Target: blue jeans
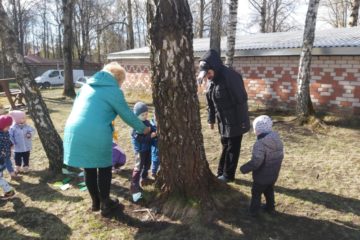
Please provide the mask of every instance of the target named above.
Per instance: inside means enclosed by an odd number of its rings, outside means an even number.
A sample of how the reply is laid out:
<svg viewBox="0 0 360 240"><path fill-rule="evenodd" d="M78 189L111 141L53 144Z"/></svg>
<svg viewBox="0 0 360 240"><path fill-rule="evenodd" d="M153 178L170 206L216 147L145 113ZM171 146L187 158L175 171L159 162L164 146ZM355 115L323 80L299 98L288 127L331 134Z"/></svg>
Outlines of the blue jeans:
<svg viewBox="0 0 360 240"><path fill-rule="evenodd" d="M12 163L11 158L9 158L5 160L5 165L8 172L10 173L14 172L13 166Z"/></svg>

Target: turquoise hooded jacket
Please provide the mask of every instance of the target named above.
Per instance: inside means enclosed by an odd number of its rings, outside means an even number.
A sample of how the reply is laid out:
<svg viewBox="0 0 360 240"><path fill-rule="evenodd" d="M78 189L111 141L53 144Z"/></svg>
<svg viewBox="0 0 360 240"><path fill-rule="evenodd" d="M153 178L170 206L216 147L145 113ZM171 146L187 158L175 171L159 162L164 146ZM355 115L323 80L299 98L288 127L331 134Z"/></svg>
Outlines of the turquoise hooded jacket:
<svg viewBox="0 0 360 240"><path fill-rule="evenodd" d="M115 78L109 73L104 71L100 71L91 78L82 86L78 95L74 102L73 107L64 129L64 164L74 167L89 168L102 168L112 166L112 137L113 131L112 122L118 114L124 122L139 132L144 132L145 126L130 109L126 102L123 94Z"/></svg>

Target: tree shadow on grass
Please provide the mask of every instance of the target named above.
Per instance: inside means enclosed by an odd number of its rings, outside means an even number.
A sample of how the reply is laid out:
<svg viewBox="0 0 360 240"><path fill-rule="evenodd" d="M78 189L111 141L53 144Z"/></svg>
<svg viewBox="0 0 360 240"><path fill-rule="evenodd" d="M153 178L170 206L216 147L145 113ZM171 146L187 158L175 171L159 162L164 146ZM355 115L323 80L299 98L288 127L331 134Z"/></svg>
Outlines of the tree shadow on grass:
<svg viewBox="0 0 360 240"><path fill-rule="evenodd" d="M69 226L63 223L58 217L53 214L46 212L39 208L25 206L23 202L18 198L16 197L8 201L13 202L13 207L14 211L10 212L4 211L0 211L1 218L6 218L13 219L16 223L24 228L26 228L29 232L33 232L39 235L39 237L34 237L33 239L68 239L72 232ZM8 236L10 237L6 239L31 239L30 237L24 237L16 232L11 228L7 228L1 230L1 235ZM7 238L0 238L5 239Z"/></svg>
<svg viewBox="0 0 360 240"><path fill-rule="evenodd" d="M301 216L296 216L278 212L272 215L262 213L256 218L249 216L246 208L239 207L236 203L249 202L249 198L244 198L242 194L234 194L230 202L226 203L222 213L219 217L218 221L225 223L225 226L231 226L231 230L227 227L223 228L224 224L218 224L214 223L213 229L219 228L218 232L225 231L222 235L226 235L229 231L234 232L238 231L239 235L238 238L222 238L225 239L290 239L294 240L299 239L315 239L359 239L360 235L360 226L352 226L341 223L337 224L333 222L324 220L319 220Z"/></svg>
<svg viewBox="0 0 360 240"><path fill-rule="evenodd" d="M116 221L126 224L139 229L134 239L230 239L267 239L302 239L331 239L360 239L360 227L350 223L338 222L338 224L330 221L313 219L307 217L290 215L285 213L277 213L270 215L263 213L257 218L249 216L248 211L249 198L245 195L232 188L223 199L223 207L219 209L212 222L208 223L198 220L190 219L186 222L179 219L172 219L172 223L151 221L144 223L128 215L124 215L119 214Z"/></svg>
<svg viewBox="0 0 360 240"><path fill-rule="evenodd" d="M56 179L54 176L50 176L47 170L41 171L34 171L28 174L34 176L39 177L39 183L34 183L26 182L22 179L18 180L19 186L16 186L16 191L20 192L29 197L33 201L42 201L51 202L55 200L59 200L71 202L78 202L83 200L83 198L78 196L67 196L61 193L60 190L53 189L50 185Z"/></svg>
<svg viewBox="0 0 360 240"><path fill-rule="evenodd" d="M352 213L356 215L360 216L360 200L340 196L329 193L323 192L319 192L314 190L308 189L291 189L279 186L275 186L275 193L279 193L306 201L325 206L327 208L331 209L345 213ZM251 182L244 180L235 180L236 184L250 186L253 184Z"/></svg>

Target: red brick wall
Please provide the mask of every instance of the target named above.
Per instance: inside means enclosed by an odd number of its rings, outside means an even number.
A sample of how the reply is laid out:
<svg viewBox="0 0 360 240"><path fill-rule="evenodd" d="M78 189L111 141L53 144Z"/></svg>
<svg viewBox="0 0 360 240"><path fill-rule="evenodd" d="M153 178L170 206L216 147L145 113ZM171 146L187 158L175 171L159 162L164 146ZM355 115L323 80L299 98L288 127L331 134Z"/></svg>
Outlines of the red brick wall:
<svg viewBox="0 0 360 240"><path fill-rule="evenodd" d="M312 61L311 80L310 85L311 97L314 105L317 110L355 114L360 114L360 56L313 56ZM298 70L299 56L283 56L281 57L246 57L236 58L234 64L234 68L242 73L249 97L249 103L265 105L269 107L292 108L295 106L295 98L297 87L296 81ZM123 87L126 89L140 89L151 92L151 86L149 74L149 61L145 59L143 60L132 60L118 61L124 66L128 72L127 79Z"/></svg>

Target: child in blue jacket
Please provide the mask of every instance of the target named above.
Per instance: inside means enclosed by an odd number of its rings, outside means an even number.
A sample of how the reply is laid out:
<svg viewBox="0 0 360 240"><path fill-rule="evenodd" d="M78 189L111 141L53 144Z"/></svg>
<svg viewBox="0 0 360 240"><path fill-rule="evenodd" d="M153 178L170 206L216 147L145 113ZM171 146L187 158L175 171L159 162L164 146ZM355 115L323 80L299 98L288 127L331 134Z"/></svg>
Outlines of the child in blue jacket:
<svg viewBox="0 0 360 240"><path fill-rule="evenodd" d="M13 121L11 116L7 115L3 115L1 116L0 117L0 186L3 190L4 194L4 196L0 199L5 200L12 198L15 194L14 190L12 188L8 183L3 177L3 171L6 167L5 165L7 160L10 159L12 142L11 142L8 131Z"/></svg>
<svg viewBox="0 0 360 240"><path fill-rule="evenodd" d="M26 123L26 114L22 111L16 110L9 113L11 115L15 122L11 127L9 131L11 141L14 145L16 172L20 172L21 171L25 173L29 171L29 164L30 152L32 149L32 138L35 133L35 129Z"/></svg>
<svg viewBox="0 0 360 240"><path fill-rule="evenodd" d="M140 184L145 182L148 177L148 171L150 167L151 163L151 141L156 135L152 128L151 133L144 135L143 133L139 133L133 130L131 136L131 140L134 148L135 156L135 164L132 175L131 186L130 190L133 197L134 202L138 201L142 196L142 189ZM147 127L151 127L151 123L147 120L148 116L148 108L146 104L142 102L137 102L134 106L134 112L138 117Z"/></svg>
<svg viewBox="0 0 360 240"><path fill-rule="evenodd" d="M151 145L151 167L152 177L156 178L160 162L159 161L158 150L158 140L156 132L157 126L156 117L154 113L154 118L150 121L151 127L155 134L156 135L152 138Z"/></svg>

